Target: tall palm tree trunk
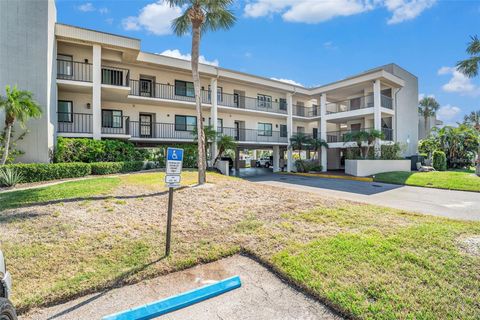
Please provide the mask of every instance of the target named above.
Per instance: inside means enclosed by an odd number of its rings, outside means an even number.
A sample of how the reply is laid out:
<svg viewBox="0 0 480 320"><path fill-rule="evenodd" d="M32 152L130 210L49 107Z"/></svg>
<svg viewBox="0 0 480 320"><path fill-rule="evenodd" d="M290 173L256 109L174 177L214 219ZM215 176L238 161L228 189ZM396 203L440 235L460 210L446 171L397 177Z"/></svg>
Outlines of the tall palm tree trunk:
<svg viewBox="0 0 480 320"><path fill-rule="evenodd" d="M197 116L198 152L198 184L204 184L206 181L206 164L205 141L205 136L203 126L203 119L201 101L201 89L200 78L198 69L199 59L199 48L201 32L201 25L197 24L192 24L192 31L193 32L192 39L192 57L191 61L192 73L194 84L196 107Z"/></svg>
<svg viewBox="0 0 480 320"><path fill-rule="evenodd" d="M6 163L8 156L9 152L9 148L11 136L12 124L8 124L6 128L4 143L4 150L0 164L3 165Z"/></svg>
<svg viewBox="0 0 480 320"><path fill-rule="evenodd" d="M429 132L429 130L427 128L428 121L428 117L426 113L424 116L424 127L425 137L427 137Z"/></svg>

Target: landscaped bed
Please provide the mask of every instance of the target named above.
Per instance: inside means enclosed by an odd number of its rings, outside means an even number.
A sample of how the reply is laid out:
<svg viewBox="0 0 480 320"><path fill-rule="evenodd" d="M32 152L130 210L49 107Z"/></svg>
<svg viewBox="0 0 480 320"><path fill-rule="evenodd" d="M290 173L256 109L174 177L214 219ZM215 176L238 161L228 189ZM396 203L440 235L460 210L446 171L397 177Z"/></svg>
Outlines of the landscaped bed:
<svg viewBox="0 0 480 320"><path fill-rule="evenodd" d="M410 185L414 186L429 187L445 189L480 192L480 177L476 176L474 168L469 170L444 171L424 172L391 172L376 174L374 178L375 181L388 183Z"/></svg>
<svg viewBox="0 0 480 320"><path fill-rule="evenodd" d="M403 211L325 198L306 193L301 196L293 190L255 184L240 179L208 174L209 185L176 190L173 220L173 251L171 257L163 258L167 200L162 173L154 172L76 181L48 187L0 194L0 240L15 282L13 301L21 310L62 301L86 293L163 274L242 251L249 253L272 267L283 276L344 313L355 317L391 319L406 318L478 318L480 257L464 249L464 240L480 234L480 223L450 220L407 213ZM196 172L184 172L182 182L187 185L195 183Z"/></svg>

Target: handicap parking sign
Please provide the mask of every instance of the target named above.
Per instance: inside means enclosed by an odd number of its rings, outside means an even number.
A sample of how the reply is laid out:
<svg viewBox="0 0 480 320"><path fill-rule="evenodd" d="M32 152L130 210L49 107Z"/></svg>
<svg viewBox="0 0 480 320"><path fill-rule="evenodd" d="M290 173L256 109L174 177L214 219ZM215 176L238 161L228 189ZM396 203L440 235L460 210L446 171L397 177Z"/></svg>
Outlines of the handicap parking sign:
<svg viewBox="0 0 480 320"><path fill-rule="evenodd" d="M175 148L168 148L167 151L167 161L183 161L183 154L184 150L183 149Z"/></svg>

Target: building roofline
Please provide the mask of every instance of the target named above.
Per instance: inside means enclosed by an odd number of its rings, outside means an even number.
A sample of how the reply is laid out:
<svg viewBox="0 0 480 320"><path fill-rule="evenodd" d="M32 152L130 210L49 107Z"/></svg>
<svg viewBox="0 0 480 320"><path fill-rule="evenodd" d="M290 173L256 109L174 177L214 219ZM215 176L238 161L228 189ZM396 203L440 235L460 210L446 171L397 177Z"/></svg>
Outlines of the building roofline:
<svg viewBox="0 0 480 320"><path fill-rule="evenodd" d="M107 35L124 38L141 42L141 39L133 37L116 34L108 32L101 31L93 29L87 28L69 24L57 22L56 25L64 26L73 28L80 29L92 32L105 34Z"/></svg>

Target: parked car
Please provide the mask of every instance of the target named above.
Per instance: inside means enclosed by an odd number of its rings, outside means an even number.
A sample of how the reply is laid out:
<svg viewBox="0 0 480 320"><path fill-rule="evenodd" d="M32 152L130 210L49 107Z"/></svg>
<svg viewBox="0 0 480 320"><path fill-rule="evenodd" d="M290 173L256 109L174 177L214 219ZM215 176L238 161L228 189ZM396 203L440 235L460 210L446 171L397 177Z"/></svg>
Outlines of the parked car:
<svg viewBox="0 0 480 320"><path fill-rule="evenodd" d="M10 302L9 297L11 293L12 287L12 281L10 273L7 271L5 259L3 254L0 249L0 320L17 320L17 317L15 309L12 303Z"/></svg>
<svg viewBox="0 0 480 320"><path fill-rule="evenodd" d="M263 167L268 168L272 166L273 161L273 157L271 155L270 157L266 157L260 158L260 159L256 161L256 166L259 167Z"/></svg>

